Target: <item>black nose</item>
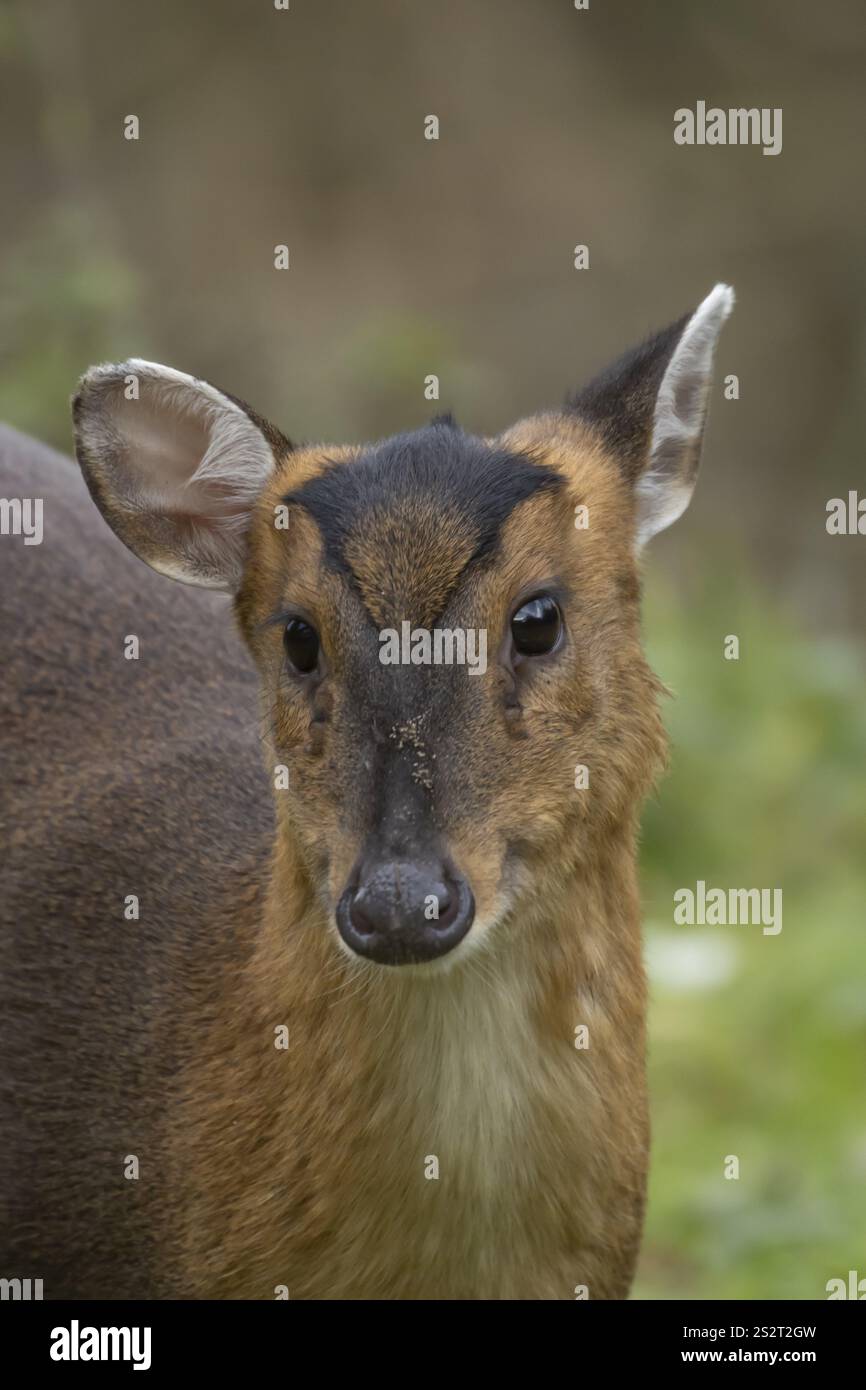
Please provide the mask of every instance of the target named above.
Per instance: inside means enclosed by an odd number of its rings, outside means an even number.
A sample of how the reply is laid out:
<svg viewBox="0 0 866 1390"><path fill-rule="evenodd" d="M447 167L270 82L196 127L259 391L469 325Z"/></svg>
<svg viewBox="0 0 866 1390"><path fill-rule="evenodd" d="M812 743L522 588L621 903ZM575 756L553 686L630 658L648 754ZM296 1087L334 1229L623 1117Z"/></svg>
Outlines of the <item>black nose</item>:
<svg viewBox="0 0 866 1390"><path fill-rule="evenodd" d="M475 905L468 883L443 865L390 860L360 868L338 904L336 915L338 928L346 944L357 954L383 964L394 965L426 962L446 954L466 935L473 921Z"/></svg>

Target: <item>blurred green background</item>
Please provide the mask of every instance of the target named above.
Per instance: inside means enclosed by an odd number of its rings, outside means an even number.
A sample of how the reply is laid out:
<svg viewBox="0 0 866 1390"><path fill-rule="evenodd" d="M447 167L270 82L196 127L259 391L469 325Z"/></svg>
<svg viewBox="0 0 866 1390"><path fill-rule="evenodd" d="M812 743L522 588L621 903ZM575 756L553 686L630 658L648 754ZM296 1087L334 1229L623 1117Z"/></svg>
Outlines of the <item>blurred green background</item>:
<svg viewBox="0 0 866 1390"><path fill-rule="evenodd" d="M206 377L247 400L296 438L371 438L424 422L435 409L453 408L464 426L484 433L550 403L623 348L692 306L721 278L735 285L739 305L722 339L701 483L688 516L651 548L645 629L652 662L671 688L672 771L645 816L643 863L652 1008L650 1024L654 1149L647 1234L636 1297L824 1297L827 1279L866 1272L866 814L864 537L827 536L826 501L866 487L863 132L866 20L861 0L669 0L663 5L559 0L296 0L282 13L268 0L20 0L0 8L0 418L68 449L68 395L88 363L140 354ZM672 893L701 879L714 886L782 887L785 926L774 938L753 927L674 927ZM676 147L672 113L695 104L783 108L783 153L767 158L755 147ZM423 399L429 372L441 378L440 406ZM274 271L273 247L288 244L292 268ZM723 638L739 635L740 661L723 660ZM575 244L590 246L590 270L573 269ZM721 380L736 372L741 398L724 400ZM440 117L439 142L422 139L426 115ZM128 114L139 116L140 140L122 138ZM727 1154L740 1158L739 1181L722 1176Z"/></svg>
<svg viewBox="0 0 866 1390"><path fill-rule="evenodd" d="M647 1234L635 1296L665 1298L822 1298L828 1279L866 1273L866 857L866 708L862 651L858 640L803 630L778 597L757 586L744 571L730 574L730 550L710 545L702 572L685 591L677 579L655 579L649 586L646 625L650 659L676 695L666 710L672 739L671 772L645 816L643 864L647 951L652 1000L649 1022L653 1149ZM784 923L779 935L764 935L759 926L675 926L672 917L673 893L701 879L713 887L781 887ZM740 660L721 659L722 635L740 634ZM727 1155L739 1158L739 1180L723 1177Z"/></svg>

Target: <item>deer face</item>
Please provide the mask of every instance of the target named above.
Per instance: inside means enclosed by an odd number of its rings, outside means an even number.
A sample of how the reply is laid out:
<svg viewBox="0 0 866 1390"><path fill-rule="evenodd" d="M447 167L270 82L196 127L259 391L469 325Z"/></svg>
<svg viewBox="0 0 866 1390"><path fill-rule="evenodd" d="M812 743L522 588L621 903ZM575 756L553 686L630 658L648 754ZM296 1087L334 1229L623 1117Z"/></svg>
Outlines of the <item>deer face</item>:
<svg viewBox="0 0 866 1390"><path fill-rule="evenodd" d="M525 420L494 440L474 437L447 420L367 447L296 449L245 406L203 382L139 360L89 372L75 402L78 456L93 496L118 535L153 567L177 579L229 589L261 679L269 755L276 767L278 830L296 846L343 949L384 965L458 960L480 942L493 943L501 920L544 898L577 862L590 862L601 838L628 827L664 753L653 680L639 642L637 550L686 507L695 482L715 341L732 303L731 291L718 286L697 311L627 356L559 411Z"/></svg>

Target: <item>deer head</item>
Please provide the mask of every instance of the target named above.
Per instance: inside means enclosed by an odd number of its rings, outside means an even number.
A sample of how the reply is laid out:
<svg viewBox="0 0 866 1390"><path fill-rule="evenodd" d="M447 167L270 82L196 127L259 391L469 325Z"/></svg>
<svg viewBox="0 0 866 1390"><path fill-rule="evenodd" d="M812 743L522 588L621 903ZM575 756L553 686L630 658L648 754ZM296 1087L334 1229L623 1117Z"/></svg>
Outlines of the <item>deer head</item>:
<svg viewBox="0 0 866 1390"><path fill-rule="evenodd" d="M271 755L290 772L288 790L277 792L278 835L303 868L343 949L381 964L457 962L479 943L493 944L499 923L556 891L576 864L590 862L605 839L632 832L638 807L664 755L656 685L640 646L638 554L647 540L682 514L695 487L716 340L733 304L732 290L719 284L696 310L627 354L557 410L523 420L495 438L473 437L448 418L369 446L297 448L249 407L202 380L139 359L88 371L73 405L78 458L93 497L114 531L142 560L175 580L227 590L260 675Z"/></svg>

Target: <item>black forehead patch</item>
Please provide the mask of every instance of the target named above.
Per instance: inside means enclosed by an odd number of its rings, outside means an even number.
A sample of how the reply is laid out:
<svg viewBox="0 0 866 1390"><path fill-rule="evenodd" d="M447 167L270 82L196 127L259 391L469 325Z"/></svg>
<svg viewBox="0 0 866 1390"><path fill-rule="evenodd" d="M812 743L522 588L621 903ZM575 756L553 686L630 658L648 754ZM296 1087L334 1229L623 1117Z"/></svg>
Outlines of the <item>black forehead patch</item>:
<svg viewBox="0 0 866 1390"><path fill-rule="evenodd" d="M356 459L330 467L282 500L302 506L315 519L323 538L327 560L337 569L349 569L344 550L349 537L363 526L365 514L387 510L389 505L408 499L437 503L446 515L457 511L466 518L477 538L470 563L495 550L502 526L516 505L538 492L563 487L563 477L527 455L493 447L460 429L451 419L435 421L423 429L389 438L364 450Z"/></svg>

